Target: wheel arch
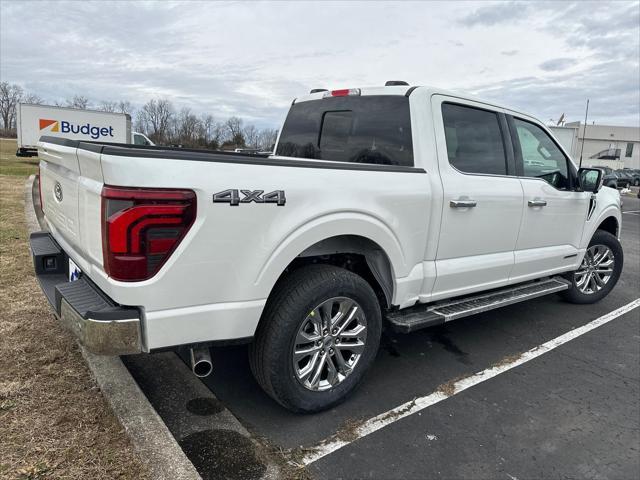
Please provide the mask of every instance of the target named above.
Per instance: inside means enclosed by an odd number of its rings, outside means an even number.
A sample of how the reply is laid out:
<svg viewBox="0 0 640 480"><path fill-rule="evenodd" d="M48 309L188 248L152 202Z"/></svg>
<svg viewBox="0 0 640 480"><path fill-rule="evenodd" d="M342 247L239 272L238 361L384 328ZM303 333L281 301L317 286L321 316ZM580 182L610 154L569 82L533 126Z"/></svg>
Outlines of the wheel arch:
<svg viewBox="0 0 640 480"><path fill-rule="evenodd" d="M618 238L620 233L621 217L621 209L616 205L609 205L596 215L593 216L585 225L580 244L582 249L586 249L593 236L598 229L608 231Z"/></svg>
<svg viewBox="0 0 640 480"><path fill-rule="evenodd" d="M392 304L394 289L394 279L390 260L384 251L378 244L367 238L357 235L339 235L322 240L309 247L302 252L290 263L285 271L288 271L297 267L312 263L331 264L353 271L361 276L374 288L382 305L388 307Z"/></svg>
<svg viewBox="0 0 640 480"><path fill-rule="evenodd" d="M604 230L612 234L617 237L619 232L619 223L615 216L608 216L601 221L597 226L596 230Z"/></svg>
<svg viewBox="0 0 640 480"><path fill-rule="evenodd" d="M386 304L390 306L396 286L395 278L408 274L404 253L399 241L390 228L376 218L366 215L341 213L316 219L298 228L284 238L262 267L255 282L269 297L280 278L293 268L309 263L328 263L349 268L350 264L371 283L375 280L374 289L378 288ZM364 260L358 265L354 265L355 256ZM369 274L361 269L366 267ZM344 266L339 262L347 262Z"/></svg>

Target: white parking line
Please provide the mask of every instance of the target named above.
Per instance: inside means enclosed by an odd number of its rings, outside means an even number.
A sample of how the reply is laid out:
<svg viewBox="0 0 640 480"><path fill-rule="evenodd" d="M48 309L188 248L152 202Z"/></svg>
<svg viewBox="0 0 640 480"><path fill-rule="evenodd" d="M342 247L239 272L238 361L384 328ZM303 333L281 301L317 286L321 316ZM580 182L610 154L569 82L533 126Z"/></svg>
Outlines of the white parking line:
<svg viewBox="0 0 640 480"><path fill-rule="evenodd" d="M591 331L640 306L640 298L639 298L616 310L602 316L582 326L568 332L530 350L525 352L515 359L511 358L504 362L468 377L459 380L449 385L441 391L436 391L426 396L417 398L366 421L356 428L349 440L339 438L328 438L314 447L307 449L308 453L302 458L301 463L306 466L338 450L354 441L371 434L399 420L440 402L448 398L538 357L574 339Z"/></svg>
<svg viewBox="0 0 640 480"><path fill-rule="evenodd" d="M625 214L640 215L640 210L637 210L633 211L624 211L621 213Z"/></svg>

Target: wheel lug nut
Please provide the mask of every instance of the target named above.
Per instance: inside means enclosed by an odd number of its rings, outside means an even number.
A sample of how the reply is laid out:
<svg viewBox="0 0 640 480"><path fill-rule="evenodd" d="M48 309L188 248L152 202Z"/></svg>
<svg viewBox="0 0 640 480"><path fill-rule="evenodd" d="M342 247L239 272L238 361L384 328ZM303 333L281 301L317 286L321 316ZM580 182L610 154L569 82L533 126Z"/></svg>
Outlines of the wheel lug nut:
<svg viewBox="0 0 640 480"><path fill-rule="evenodd" d="M322 343L319 339L316 343L316 346L321 346L322 344Z"/></svg>
<svg viewBox="0 0 640 480"><path fill-rule="evenodd" d="M335 342L336 344L340 343L340 339L338 338L336 338Z"/></svg>
<svg viewBox="0 0 640 480"><path fill-rule="evenodd" d="M333 329L332 332L333 336L334 335L337 333L337 329Z"/></svg>
<svg viewBox="0 0 640 480"><path fill-rule="evenodd" d="M333 354L334 352L333 348L330 348L329 350L329 354Z"/></svg>

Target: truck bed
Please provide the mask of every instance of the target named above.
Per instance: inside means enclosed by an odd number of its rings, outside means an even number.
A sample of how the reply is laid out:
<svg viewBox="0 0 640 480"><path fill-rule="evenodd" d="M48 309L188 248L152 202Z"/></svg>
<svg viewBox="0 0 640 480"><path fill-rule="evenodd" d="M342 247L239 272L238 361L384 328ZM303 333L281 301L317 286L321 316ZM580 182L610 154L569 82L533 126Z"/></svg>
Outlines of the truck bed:
<svg viewBox="0 0 640 480"><path fill-rule="evenodd" d="M45 136L40 139L39 151L45 221L53 237L67 255L96 286L117 304L128 307L140 307L144 313L145 346L150 349L206 340L245 338L252 335L269 293L286 267L305 251L326 238L346 236L364 239L370 251L384 252L385 270L396 279L396 295L412 294L421 267L430 219L431 176L421 167L367 164L152 146L140 146L67 140ZM104 191L114 189L174 191L191 191L196 197L196 217L188 232L157 273L144 280L123 281L113 277L105 268Z"/></svg>
<svg viewBox="0 0 640 480"><path fill-rule="evenodd" d="M320 168L349 170L402 172L425 173L424 169L420 168L394 165L382 165L353 163L271 156L267 154L248 154L202 149L187 149L176 147L131 145L103 142L91 142L71 140L48 136L43 136L39 141L91 151L100 154L133 157L170 159L170 160L193 161L261 165L275 165L288 167L309 168Z"/></svg>

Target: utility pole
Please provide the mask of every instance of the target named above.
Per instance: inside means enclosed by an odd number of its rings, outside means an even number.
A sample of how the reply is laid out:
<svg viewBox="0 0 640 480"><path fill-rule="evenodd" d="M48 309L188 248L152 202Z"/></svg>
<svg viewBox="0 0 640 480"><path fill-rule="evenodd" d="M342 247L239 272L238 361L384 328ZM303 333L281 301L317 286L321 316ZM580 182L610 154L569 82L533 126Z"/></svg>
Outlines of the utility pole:
<svg viewBox="0 0 640 480"><path fill-rule="evenodd" d="M585 118L583 132L583 136L580 155L579 168L581 168L582 161L583 157L583 152L586 134L587 124L587 120L589 104L589 99L587 99L585 115Z"/></svg>

